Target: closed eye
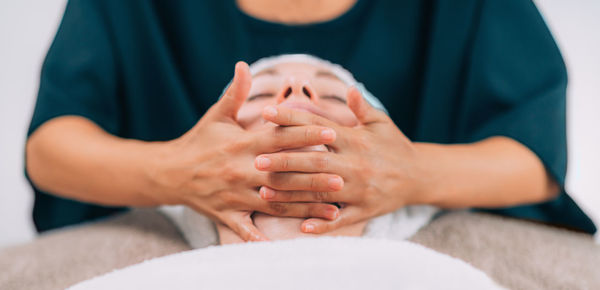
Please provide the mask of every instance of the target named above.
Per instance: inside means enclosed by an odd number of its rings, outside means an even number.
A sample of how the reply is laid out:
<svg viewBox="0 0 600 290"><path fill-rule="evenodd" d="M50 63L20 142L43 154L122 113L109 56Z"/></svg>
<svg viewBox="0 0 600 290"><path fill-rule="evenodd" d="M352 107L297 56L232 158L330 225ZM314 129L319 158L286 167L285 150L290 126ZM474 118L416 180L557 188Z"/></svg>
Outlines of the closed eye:
<svg viewBox="0 0 600 290"><path fill-rule="evenodd" d="M251 101L261 98L270 98L274 96L274 94L272 93L259 93L254 95L253 95L248 98L247 100L248 102Z"/></svg>
<svg viewBox="0 0 600 290"><path fill-rule="evenodd" d="M344 104L346 104L346 100L343 98L339 96L335 95L323 95L325 96L321 96L320 99L326 99L336 101L338 101Z"/></svg>

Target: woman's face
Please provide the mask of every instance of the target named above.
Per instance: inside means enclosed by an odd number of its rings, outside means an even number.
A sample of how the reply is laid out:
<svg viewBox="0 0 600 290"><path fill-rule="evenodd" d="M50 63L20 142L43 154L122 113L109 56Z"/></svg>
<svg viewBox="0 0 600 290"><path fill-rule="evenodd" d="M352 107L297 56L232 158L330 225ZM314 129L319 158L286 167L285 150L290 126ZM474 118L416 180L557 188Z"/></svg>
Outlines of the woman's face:
<svg viewBox="0 0 600 290"><path fill-rule="evenodd" d="M283 63L261 71L253 75L252 84L248 99L238 112L238 122L246 129L253 130L268 126L262 118L262 111L266 106L279 104L300 110L308 111L326 118L344 126L355 126L358 122L356 118L345 102L348 86L326 68L309 64L299 63Z"/></svg>

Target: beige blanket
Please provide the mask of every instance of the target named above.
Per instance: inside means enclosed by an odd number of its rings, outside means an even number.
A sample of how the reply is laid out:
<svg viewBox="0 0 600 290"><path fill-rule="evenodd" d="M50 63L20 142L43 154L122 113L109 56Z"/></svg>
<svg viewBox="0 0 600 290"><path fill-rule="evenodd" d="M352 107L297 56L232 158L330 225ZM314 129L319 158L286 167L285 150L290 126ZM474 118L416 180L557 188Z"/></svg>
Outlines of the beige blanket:
<svg viewBox="0 0 600 290"><path fill-rule="evenodd" d="M484 271L500 284L512 289L600 289L600 246L594 244L591 236L531 223L482 214L460 212L441 216L410 239L414 242L461 259ZM0 289L61 289L98 275L152 258L190 249L171 223L161 215L152 210L136 210L129 213L100 222L44 234L34 242L0 250Z"/></svg>

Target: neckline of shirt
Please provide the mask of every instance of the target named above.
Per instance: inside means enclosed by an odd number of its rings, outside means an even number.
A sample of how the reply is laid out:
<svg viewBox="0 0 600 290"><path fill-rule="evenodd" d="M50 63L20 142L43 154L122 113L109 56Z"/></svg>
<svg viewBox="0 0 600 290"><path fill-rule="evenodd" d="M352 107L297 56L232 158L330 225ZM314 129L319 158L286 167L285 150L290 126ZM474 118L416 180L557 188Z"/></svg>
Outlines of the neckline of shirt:
<svg viewBox="0 0 600 290"><path fill-rule="evenodd" d="M338 17L325 21L302 24L289 24L271 21L258 18L248 14L240 9L235 0L230 1L236 13L249 24L262 29L277 31L317 30L333 28L345 25L358 17L368 1L358 0L346 11Z"/></svg>

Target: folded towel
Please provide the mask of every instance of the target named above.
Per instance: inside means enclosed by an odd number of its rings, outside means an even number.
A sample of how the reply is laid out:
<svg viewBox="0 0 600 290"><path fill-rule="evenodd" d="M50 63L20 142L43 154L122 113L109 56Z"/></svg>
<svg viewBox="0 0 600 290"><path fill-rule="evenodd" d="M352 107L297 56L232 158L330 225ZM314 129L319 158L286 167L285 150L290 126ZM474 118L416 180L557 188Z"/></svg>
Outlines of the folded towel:
<svg viewBox="0 0 600 290"><path fill-rule="evenodd" d="M319 238L257 243L236 244L189 251L151 260L80 283L72 287L73 290L106 289L340 289L346 290L355 289L502 289L482 272L462 261L410 242L346 237L323 237Z"/></svg>

